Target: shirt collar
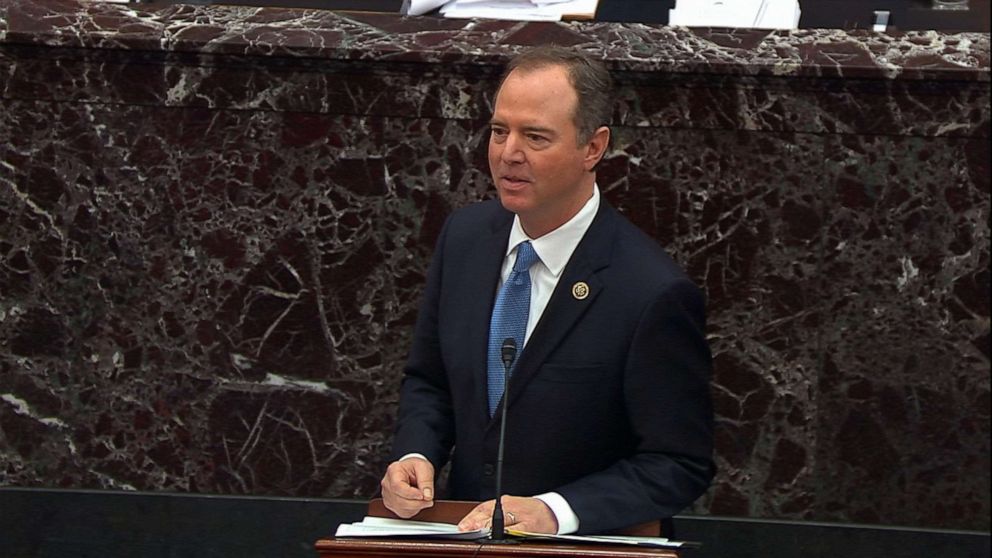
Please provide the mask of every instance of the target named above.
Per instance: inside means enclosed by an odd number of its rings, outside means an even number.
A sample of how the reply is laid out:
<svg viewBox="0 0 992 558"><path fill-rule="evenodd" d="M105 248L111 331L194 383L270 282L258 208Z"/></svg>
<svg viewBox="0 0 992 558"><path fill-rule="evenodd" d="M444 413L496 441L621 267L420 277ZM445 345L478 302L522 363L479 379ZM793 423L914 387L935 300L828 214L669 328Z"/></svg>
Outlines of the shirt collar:
<svg viewBox="0 0 992 558"><path fill-rule="evenodd" d="M541 261L553 276L557 277L561 272L592 222L598 210L600 201L600 194L598 186L594 184L593 193L591 197L575 216L561 226L537 239L530 239L526 234L523 229L518 216L514 216L507 247L506 256L513 252L520 243L529 240Z"/></svg>

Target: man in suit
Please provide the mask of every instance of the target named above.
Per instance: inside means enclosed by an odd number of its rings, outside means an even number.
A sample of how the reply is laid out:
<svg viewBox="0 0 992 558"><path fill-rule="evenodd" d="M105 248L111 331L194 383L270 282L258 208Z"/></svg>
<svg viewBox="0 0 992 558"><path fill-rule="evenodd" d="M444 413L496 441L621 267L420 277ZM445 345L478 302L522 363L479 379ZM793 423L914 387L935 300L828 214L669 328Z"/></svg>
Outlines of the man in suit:
<svg viewBox="0 0 992 558"><path fill-rule="evenodd" d="M464 530L487 526L494 506L496 462L501 406L508 408L503 484L506 527L547 533L599 532L668 517L692 503L708 486L712 477L712 414L709 391L711 357L706 340L703 295L661 248L602 200L596 183L596 167L608 147L612 99L609 73L601 64L574 50L543 46L521 54L510 63L498 91L491 123L488 161L499 199L471 205L454 212L443 227L432 262L402 386L393 457L381 483L385 505L404 518L434 504L436 473L450 458L449 499L484 501L458 525ZM503 393L500 347L505 324L512 323L520 350L511 369L508 393ZM522 320L505 320L522 305ZM506 302L520 295L524 303Z"/></svg>

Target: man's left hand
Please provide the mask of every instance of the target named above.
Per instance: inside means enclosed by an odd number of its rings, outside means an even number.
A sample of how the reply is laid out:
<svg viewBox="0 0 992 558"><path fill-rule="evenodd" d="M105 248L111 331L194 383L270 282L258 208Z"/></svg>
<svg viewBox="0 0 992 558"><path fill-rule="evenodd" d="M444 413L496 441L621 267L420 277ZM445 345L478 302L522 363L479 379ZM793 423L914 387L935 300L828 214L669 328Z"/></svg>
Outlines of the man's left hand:
<svg viewBox="0 0 992 558"><path fill-rule="evenodd" d="M557 519L549 507L542 501L536 498L527 497L503 496L501 500L504 514L504 528L537 533L556 534L558 529ZM464 517L458 524L458 528L463 531L490 528L495 500L490 500L480 504Z"/></svg>

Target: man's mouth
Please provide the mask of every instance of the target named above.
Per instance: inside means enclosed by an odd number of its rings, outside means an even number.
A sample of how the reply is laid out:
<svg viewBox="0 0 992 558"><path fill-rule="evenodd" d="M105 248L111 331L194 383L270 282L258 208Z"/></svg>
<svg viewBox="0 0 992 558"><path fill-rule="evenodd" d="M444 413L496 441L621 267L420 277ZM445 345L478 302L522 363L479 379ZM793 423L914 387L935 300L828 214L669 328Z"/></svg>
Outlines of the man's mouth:
<svg viewBox="0 0 992 558"><path fill-rule="evenodd" d="M528 179L523 177L511 175L505 175L501 177L501 181L505 187L520 187L532 182Z"/></svg>

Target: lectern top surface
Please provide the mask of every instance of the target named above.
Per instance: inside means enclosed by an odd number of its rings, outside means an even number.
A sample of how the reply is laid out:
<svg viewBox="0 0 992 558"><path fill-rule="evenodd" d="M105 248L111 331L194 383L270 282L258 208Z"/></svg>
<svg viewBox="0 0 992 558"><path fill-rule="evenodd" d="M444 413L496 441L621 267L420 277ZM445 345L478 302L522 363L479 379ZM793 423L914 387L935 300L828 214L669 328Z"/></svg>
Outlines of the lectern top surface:
<svg viewBox="0 0 992 558"><path fill-rule="evenodd" d="M573 545L538 543L530 543L514 545L489 545L477 542L381 539L338 539L330 538L317 541L315 545L318 555L323 558L394 557L404 556L422 558L428 557L441 558L473 556L520 558L544 558L553 556L571 558L628 558L632 557L679 558L679 553L670 550L641 548L625 546L591 545Z"/></svg>

